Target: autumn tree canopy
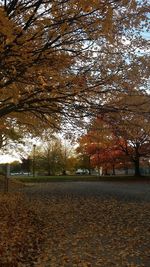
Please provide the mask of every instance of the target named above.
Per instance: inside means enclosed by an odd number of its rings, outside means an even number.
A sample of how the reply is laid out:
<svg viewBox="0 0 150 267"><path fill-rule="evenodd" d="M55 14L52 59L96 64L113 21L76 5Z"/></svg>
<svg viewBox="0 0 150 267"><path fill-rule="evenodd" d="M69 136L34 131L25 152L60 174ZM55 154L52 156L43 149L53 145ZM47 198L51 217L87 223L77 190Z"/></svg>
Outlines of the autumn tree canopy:
<svg viewBox="0 0 150 267"><path fill-rule="evenodd" d="M138 113L138 106L137 108L137 113L125 112L121 111L116 113L109 113L104 116L98 117L91 121L91 122L87 128L87 133L82 136L79 140L79 145L78 152L88 155L90 157L92 165L98 167L103 167L103 169L107 170L111 168L113 169L113 173L115 173L115 168L124 168L134 166L135 175L141 176L140 166L142 161L149 163L150 151L150 117L143 114ZM141 96L138 98L136 98L136 104L141 103ZM144 107L142 104L143 110L147 108L147 102ZM122 104L125 100L122 99ZM130 97L131 101L132 103L132 97Z"/></svg>
<svg viewBox="0 0 150 267"><path fill-rule="evenodd" d="M4 119L8 117L15 119L22 123L33 124L37 123L37 118L47 121L54 127L59 125L62 118L74 117L78 117L80 112L83 114L91 114L94 108L99 108L100 111L106 111L110 109L104 106L106 94L114 90L130 90L135 84L141 84L146 76L147 68L142 68L143 64L147 65L144 55L135 55L135 51L146 47L146 42L140 33L147 28L147 23L148 1L124 0L118 0L104 1L94 0L90 1L62 0L49 1L45 0L35 0L31 1L25 0L0 1L0 118ZM138 74L133 82L133 75L129 75L130 71ZM126 80L126 85L121 81Z"/></svg>
<svg viewBox="0 0 150 267"><path fill-rule="evenodd" d="M114 175L116 166L118 168L120 164L124 159L124 157L123 153L119 148L117 143L114 137L112 130L109 125L104 120L97 118L93 120L87 128L87 133L83 135L79 138L78 143L77 152L81 154L81 155L85 155L88 156L91 168L93 167L98 169L96 170L100 171L101 166L103 169L103 174L108 174L108 171L111 171Z"/></svg>
<svg viewBox="0 0 150 267"><path fill-rule="evenodd" d="M1 120L0 129L0 149L5 149L6 146L11 144L11 140L14 144L14 146L16 145L15 142L22 142L22 139L24 135L25 131L24 131L23 132L23 127L25 129L23 126L18 129L13 121L9 119L5 120Z"/></svg>
<svg viewBox="0 0 150 267"><path fill-rule="evenodd" d="M127 113L125 114L116 114L111 116L110 129L111 127L115 139L119 149L127 156L134 165L135 167L135 175L141 175L140 168L140 161L142 158L147 160L148 162L150 155L150 119L149 117L141 116L138 114L133 114Z"/></svg>

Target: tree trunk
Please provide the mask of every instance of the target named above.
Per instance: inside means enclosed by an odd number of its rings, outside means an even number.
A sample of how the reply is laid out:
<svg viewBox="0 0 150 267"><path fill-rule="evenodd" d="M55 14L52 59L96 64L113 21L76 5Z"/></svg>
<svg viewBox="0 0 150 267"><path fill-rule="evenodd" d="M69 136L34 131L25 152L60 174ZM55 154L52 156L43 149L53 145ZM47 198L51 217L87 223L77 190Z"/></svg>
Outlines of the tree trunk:
<svg viewBox="0 0 150 267"><path fill-rule="evenodd" d="M128 171L128 167L125 167L125 173L127 176L129 172Z"/></svg>
<svg viewBox="0 0 150 267"><path fill-rule="evenodd" d="M91 159L89 155L89 165L88 172L89 170L89 175L91 175Z"/></svg>
<svg viewBox="0 0 150 267"><path fill-rule="evenodd" d="M89 171L89 175L91 175L91 168L89 168L88 171Z"/></svg>
<svg viewBox="0 0 150 267"><path fill-rule="evenodd" d="M140 168L139 157L137 157L134 161L135 172L134 176L141 176Z"/></svg>
<svg viewBox="0 0 150 267"><path fill-rule="evenodd" d="M105 168L104 173L104 175L108 175L108 171L106 166Z"/></svg>
<svg viewBox="0 0 150 267"><path fill-rule="evenodd" d="M4 192L7 193L9 188L8 185L9 187L9 183L10 169L10 164L6 164L5 171L4 184Z"/></svg>
<svg viewBox="0 0 150 267"><path fill-rule="evenodd" d="M51 176L51 171L49 167L48 172L48 176Z"/></svg>
<svg viewBox="0 0 150 267"><path fill-rule="evenodd" d="M115 175L115 165L114 164L112 165L113 173L111 174Z"/></svg>

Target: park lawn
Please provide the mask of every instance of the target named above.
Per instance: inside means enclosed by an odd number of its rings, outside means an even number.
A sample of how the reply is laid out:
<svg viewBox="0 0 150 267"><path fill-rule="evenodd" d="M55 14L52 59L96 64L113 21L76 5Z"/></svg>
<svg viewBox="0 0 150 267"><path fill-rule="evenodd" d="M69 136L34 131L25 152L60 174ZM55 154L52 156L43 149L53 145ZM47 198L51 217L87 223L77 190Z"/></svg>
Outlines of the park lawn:
<svg viewBox="0 0 150 267"><path fill-rule="evenodd" d="M61 176L34 176L36 177L28 176L19 176L13 177L15 180L20 181L24 183L33 183L52 182L60 182L85 181L101 181L120 182L127 182L146 181L146 182L150 181L150 176L143 176L139 177L135 176L127 176L129 175L123 176L113 176L115 175L109 176L105 176L79 175L67 175L63 176L63 175Z"/></svg>

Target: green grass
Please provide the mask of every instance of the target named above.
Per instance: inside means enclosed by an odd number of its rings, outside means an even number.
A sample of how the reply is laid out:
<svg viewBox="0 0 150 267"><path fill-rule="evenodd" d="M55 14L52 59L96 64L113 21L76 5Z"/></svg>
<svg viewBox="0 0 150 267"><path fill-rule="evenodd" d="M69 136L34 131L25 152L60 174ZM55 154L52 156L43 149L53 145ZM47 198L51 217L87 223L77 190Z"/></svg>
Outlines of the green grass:
<svg viewBox="0 0 150 267"><path fill-rule="evenodd" d="M22 182L29 183L48 182L54 182L79 181L104 181L119 182L123 182L128 181L126 182L146 181L150 181L150 176L134 177L136 176L99 176L81 175L68 175L64 176L38 176L34 177L30 176L23 176L11 177Z"/></svg>

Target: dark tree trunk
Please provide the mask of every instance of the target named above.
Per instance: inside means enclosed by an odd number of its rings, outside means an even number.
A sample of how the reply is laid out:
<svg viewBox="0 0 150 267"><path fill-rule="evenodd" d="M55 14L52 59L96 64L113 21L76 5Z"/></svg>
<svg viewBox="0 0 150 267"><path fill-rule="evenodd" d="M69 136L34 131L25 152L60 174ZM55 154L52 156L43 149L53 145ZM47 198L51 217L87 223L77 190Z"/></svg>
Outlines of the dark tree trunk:
<svg viewBox="0 0 150 267"><path fill-rule="evenodd" d="M125 167L125 173L127 176L129 172L128 171L128 167Z"/></svg>
<svg viewBox="0 0 150 267"><path fill-rule="evenodd" d="M108 175L107 167L106 169L105 167L104 174L104 175Z"/></svg>
<svg viewBox="0 0 150 267"><path fill-rule="evenodd" d="M47 166L47 170L48 176L51 176L51 165L48 159Z"/></svg>
<svg viewBox="0 0 150 267"><path fill-rule="evenodd" d="M48 169L48 176L51 176L51 171L52 170Z"/></svg>
<svg viewBox="0 0 150 267"><path fill-rule="evenodd" d="M89 155L89 168L88 166L89 175L91 175L91 159Z"/></svg>
<svg viewBox="0 0 150 267"><path fill-rule="evenodd" d="M135 174L133 175L137 176L141 176L140 167L139 157L138 157L134 160Z"/></svg>
<svg viewBox="0 0 150 267"><path fill-rule="evenodd" d="M113 163L112 167L113 173L111 174L115 175L116 174L115 171L115 165Z"/></svg>
<svg viewBox="0 0 150 267"><path fill-rule="evenodd" d="M66 175L66 170L63 170L62 173L62 175Z"/></svg>
<svg viewBox="0 0 150 267"><path fill-rule="evenodd" d="M91 175L91 168L89 168L88 171L89 171L89 175Z"/></svg>

